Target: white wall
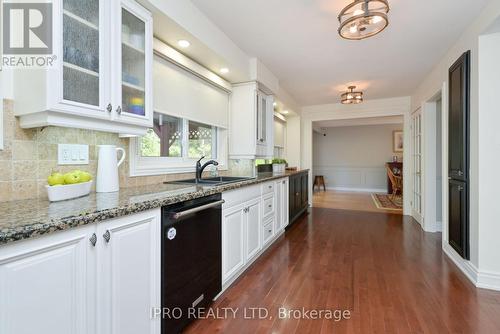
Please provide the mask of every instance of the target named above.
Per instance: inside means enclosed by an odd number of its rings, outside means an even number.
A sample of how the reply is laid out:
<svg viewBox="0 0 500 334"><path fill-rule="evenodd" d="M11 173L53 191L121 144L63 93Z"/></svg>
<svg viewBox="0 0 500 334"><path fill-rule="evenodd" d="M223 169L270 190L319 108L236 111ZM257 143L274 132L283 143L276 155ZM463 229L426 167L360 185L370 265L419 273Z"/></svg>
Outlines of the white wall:
<svg viewBox="0 0 500 334"><path fill-rule="evenodd" d="M500 181L497 176L500 165L500 113L498 101L500 90L500 32L480 37L479 46L479 129L478 133L479 159L479 191L478 212L479 261L478 266L481 271L497 273L500 284L500 245L499 241L500 233L500 211L499 198Z"/></svg>
<svg viewBox="0 0 500 334"><path fill-rule="evenodd" d="M371 125L340 127L326 128L321 133L313 132L313 175L324 175L327 188L332 188L350 190L379 191L383 192L387 190L387 175L385 165L387 161L392 161L392 156L397 155L402 158L402 154L393 154L393 131L403 129L403 125L387 124L383 125Z"/></svg>
<svg viewBox="0 0 500 334"><path fill-rule="evenodd" d="M412 96L412 110L416 109L433 96L440 90L444 82L448 82L448 68L466 51L471 49L471 91L470 136L471 153L470 166L470 231L471 261L463 261L448 245L446 229L447 221L447 210L443 209L443 249L477 285L486 286L485 280L491 283L494 279L497 289L500 289L500 244L490 245L492 241L487 236L496 236L500 235L494 226L493 220L498 221L498 195L491 196L492 190L500 188L500 180L494 178L491 169L500 166L500 161L491 157L499 157L498 150L498 108L493 113L494 102L489 105L484 98L479 98L481 85L481 97L490 93L487 88L496 89L492 96L492 102L496 100L500 89L494 87L492 83L498 80L499 76L494 77L494 68L485 69L482 73L486 78L488 71L491 76L480 83L479 76L479 58L486 64L488 57L487 52L479 52L479 38L495 21L500 15L500 1L491 0L485 7L481 13L465 31L455 44L420 84ZM445 108L442 113L443 124L447 124L448 112ZM443 149L443 160L445 164L449 153ZM498 56L490 49L491 57L496 57L496 63L498 67ZM448 208L447 197L445 192L443 207ZM447 131L446 126L443 130L443 138L446 139ZM447 147L446 140L442 147ZM447 173L442 177L447 179Z"/></svg>
<svg viewBox="0 0 500 334"><path fill-rule="evenodd" d="M332 104L309 106L302 108L301 117L302 148L301 149L301 167L312 169L313 165L312 145L313 125L314 121L332 120L394 116L404 115L404 147L409 148L410 142L410 115L410 97L401 97L388 99L368 100L361 104L355 105ZM403 173L404 183L404 215L410 214L410 197L408 192L410 180L409 168L405 168ZM404 153L404 164L408 166L410 162L410 154L408 149ZM310 195L309 197L312 201L312 187L310 187ZM310 173L310 182L312 182L312 173Z"/></svg>
<svg viewBox="0 0 500 334"><path fill-rule="evenodd" d="M301 168L301 119L298 115L294 117L287 117L286 132L285 154L285 158L291 167L296 167Z"/></svg>

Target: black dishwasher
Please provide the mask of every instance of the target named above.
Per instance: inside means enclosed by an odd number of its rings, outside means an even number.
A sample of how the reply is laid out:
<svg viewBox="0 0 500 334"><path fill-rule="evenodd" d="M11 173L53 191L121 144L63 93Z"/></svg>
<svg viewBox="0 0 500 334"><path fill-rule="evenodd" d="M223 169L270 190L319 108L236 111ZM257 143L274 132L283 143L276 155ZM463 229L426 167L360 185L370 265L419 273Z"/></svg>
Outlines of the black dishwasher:
<svg viewBox="0 0 500 334"><path fill-rule="evenodd" d="M195 310L208 306L220 292L222 287L221 248L221 214L223 201L220 194L213 195L167 206L162 208L162 266L161 270L162 282L161 302L163 310L169 312L162 320L162 334L178 333L194 319Z"/></svg>

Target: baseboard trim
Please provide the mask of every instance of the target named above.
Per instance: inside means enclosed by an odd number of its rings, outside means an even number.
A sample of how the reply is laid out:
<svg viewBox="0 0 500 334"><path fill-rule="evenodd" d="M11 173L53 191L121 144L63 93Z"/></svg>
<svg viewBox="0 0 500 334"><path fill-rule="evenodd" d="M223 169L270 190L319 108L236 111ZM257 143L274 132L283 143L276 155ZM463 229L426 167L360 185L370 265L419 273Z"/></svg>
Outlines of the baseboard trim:
<svg viewBox="0 0 500 334"><path fill-rule="evenodd" d="M477 288L489 289L490 290L500 291L500 273L489 272L483 271L479 271L478 268L469 261L465 260L459 256L453 248L448 244L444 243L442 248L444 252L452 261L465 275Z"/></svg>
<svg viewBox="0 0 500 334"><path fill-rule="evenodd" d="M326 187L327 190L347 191L354 192L360 192L379 193L387 193L387 189L367 188L360 188L342 187Z"/></svg>

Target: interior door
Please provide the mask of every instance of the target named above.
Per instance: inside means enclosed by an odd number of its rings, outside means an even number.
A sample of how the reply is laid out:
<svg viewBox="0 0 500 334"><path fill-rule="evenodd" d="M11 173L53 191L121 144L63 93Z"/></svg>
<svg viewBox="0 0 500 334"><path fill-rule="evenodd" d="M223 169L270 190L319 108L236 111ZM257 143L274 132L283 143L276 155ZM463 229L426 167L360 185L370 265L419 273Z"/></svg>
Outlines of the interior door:
<svg viewBox="0 0 500 334"><path fill-rule="evenodd" d="M469 244L469 150L470 152L469 125L470 95L470 51L467 51L453 64L449 71L449 146L448 150L449 164L449 217L448 240L450 245L465 259L470 259Z"/></svg>
<svg viewBox="0 0 500 334"><path fill-rule="evenodd" d="M411 116L412 152L412 180L413 184L412 205L412 216L420 223L422 223L422 182L423 184L422 175L422 119L421 110L419 107Z"/></svg>

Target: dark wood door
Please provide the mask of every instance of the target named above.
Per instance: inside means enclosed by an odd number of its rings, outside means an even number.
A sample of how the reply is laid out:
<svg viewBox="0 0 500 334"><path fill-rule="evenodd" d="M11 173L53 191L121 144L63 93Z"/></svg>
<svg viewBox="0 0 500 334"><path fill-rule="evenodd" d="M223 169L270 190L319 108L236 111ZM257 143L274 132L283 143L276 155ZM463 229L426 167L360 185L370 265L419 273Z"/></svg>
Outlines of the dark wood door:
<svg viewBox="0 0 500 334"><path fill-rule="evenodd" d="M467 223L468 213L468 191L466 182L451 180L450 179L449 186L449 243L462 257L468 259L469 257L469 224Z"/></svg>
<svg viewBox="0 0 500 334"><path fill-rule="evenodd" d="M453 65L449 71L449 122L448 126L449 140L448 145L449 167L449 217L448 232L449 244L465 259L470 259L469 254L469 141L470 77L470 50L461 56Z"/></svg>
<svg viewBox="0 0 500 334"><path fill-rule="evenodd" d="M468 181L469 135L469 84L470 52L465 52L450 69L449 74L449 177L455 180L459 180Z"/></svg>

